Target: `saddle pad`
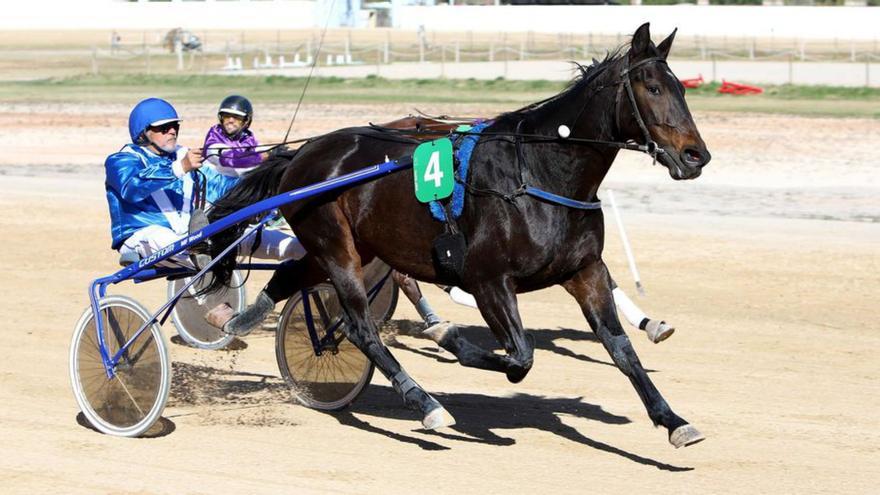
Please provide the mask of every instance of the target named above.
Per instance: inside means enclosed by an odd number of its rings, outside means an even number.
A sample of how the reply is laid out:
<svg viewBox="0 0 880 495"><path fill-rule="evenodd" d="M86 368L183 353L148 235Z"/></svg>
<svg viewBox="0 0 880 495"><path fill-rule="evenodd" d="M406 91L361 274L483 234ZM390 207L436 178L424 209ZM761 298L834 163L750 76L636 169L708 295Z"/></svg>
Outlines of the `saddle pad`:
<svg viewBox="0 0 880 495"><path fill-rule="evenodd" d="M451 208L453 220L459 218L463 210L465 195L465 190L464 185L467 181L468 176L469 162L475 147L479 139L479 133L490 125L492 121L484 121L476 124L469 130L467 134L460 135L453 142L455 156L458 161L457 179L453 191L451 202ZM442 204L438 201L433 201L428 204L434 219L443 222L447 222L446 212Z"/></svg>

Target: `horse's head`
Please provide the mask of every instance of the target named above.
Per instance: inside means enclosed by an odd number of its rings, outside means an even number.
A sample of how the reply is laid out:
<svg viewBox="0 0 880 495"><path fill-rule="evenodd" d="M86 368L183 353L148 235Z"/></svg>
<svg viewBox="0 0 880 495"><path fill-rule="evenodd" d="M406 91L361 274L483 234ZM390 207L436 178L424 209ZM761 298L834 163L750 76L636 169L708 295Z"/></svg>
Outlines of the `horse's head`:
<svg viewBox="0 0 880 495"><path fill-rule="evenodd" d="M629 51L622 59L621 75L622 83L618 94L619 102L617 110L618 128L625 138L635 138L638 142L653 141L663 150L655 156L668 170L671 177L676 180L693 179L699 176L702 168L712 159L694 122L684 97L685 88L667 65L666 60L675 36L675 31L657 46L650 39L649 24L645 22L634 34Z"/></svg>

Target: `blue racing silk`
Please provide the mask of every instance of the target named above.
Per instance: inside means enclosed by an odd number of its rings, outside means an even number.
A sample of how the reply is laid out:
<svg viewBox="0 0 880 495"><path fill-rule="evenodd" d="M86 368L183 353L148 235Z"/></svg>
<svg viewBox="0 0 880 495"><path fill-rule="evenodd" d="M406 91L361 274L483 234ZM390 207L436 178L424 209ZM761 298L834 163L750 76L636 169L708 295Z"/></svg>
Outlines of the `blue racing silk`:
<svg viewBox="0 0 880 495"><path fill-rule="evenodd" d="M182 147L171 153L156 154L141 146L128 144L120 151L109 156L105 162L105 187L111 221L112 249L119 249L123 242L135 232L150 225L159 225L169 228L181 236L187 234L190 214L193 206L194 172L183 173L181 162L189 149ZM214 180L219 173L212 167L201 167L208 181L207 200L211 202L224 195L233 184L226 181Z"/></svg>

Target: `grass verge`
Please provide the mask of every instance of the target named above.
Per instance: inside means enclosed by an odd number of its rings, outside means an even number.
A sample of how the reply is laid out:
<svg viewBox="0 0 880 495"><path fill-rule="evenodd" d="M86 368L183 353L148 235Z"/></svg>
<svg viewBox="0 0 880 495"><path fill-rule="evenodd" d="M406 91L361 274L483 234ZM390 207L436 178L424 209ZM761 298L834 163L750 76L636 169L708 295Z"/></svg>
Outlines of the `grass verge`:
<svg viewBox="0 0 880 495"><path fill-rule="evenodd" d="M268 103L296 102L306 82L305 79L276 76L165 76L125 75L121 76L84 76L23 82L0 82L0 102L61 103L65 102L128 103L150 95L165 97L175 102L214 103L230 93L243 93L257 102ZM428 79L392 80L373 77L348 79L330 77L312 79L305 100L310 103L442 103L509 104L514 106L541 99L559 92L566 84L558 81L464 80ZM812 116L880 118L880 88L861 88L798 86L789 85L765 87L765 93L760 95L734 96L717 93L718 83L713 83L688 91L687 98L692 109L698 111L755 112Z"/></svg>

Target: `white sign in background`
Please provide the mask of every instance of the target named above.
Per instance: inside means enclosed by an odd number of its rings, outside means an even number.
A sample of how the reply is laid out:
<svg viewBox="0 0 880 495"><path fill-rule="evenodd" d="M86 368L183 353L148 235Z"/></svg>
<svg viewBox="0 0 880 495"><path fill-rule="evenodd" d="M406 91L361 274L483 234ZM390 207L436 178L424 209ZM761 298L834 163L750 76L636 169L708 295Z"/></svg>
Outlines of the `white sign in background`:
<svg viewBox="0 0 880 495"><path fill-rule="evenodd" d="M564 33L631 34L642 22L651 21L653 33L664 34L677 27L686 36L734 36L812 39L871 40L880 37L880 7L822 7L706 6L684 5L662 6L566 6L407 6L397 0L391 2L393 27L415 31L422 26L429 31L522 32ZM14 4L15 8L5 8L0 19L0 30L51 29L161 29L179 27L190 29L291 29L322 28L327 18L328 0L126 2L114 0L31 0L24 2L4 0L0 5ZM367 17L335 12L331 26L340 26L361 21ZM354 1L350 4L356 9L359 2ZM334 2L340 6L348 3Z"/></svg>

